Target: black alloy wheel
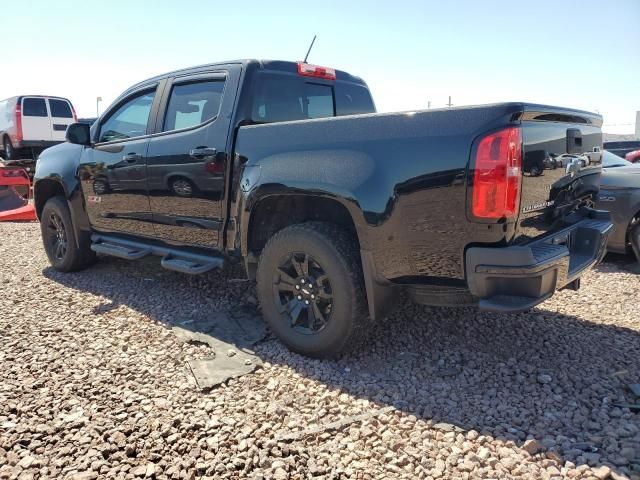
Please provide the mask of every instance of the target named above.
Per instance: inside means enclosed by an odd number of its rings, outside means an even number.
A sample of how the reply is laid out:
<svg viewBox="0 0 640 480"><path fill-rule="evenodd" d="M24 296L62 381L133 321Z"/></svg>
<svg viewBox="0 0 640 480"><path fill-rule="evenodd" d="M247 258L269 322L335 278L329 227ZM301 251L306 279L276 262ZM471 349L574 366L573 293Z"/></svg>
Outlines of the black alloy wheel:
<svg viewBox="0 0 640 480"><path fill-rule="evenodd" d="M40 223L43 245L51 265L58 271L65 272L80 270L87 267L96 261L96 254L90 249L91 241L89 235L74 235L74 226L68 205L64 197L56 196L47 200L40 215Z"/></svg>
<svg viewBox="0 0 640 480"><path fill-rule="evenodd" d="M313 221L287 226L273 235L262 250L256 274L258 296L264 317L273 333L292 351L317 358L333 358L364 343L371 326L357 241L353 234L342 227L331 223Z"/></svg>
<svg viewBox="0 0 640 480"><path fill-rule="evenodd" d="M67 253L68 245L68 238L66 229L63 220L56 212L53 212L49 215L47 227L50 232L48 240L50 244L50 250L56 261L63 261Z"/></svg>
<svg viewBox="0 0 640 480"><path fill-rule="evenodd" d="M302 334L309 335L317 334L326 327L331 317L333 302L333 295L329 278L320 264L311 255L300 252L295 252L283 258L274 274L273 283L274 300L279 307L279 311L289 319L291 328Z"/></svg>

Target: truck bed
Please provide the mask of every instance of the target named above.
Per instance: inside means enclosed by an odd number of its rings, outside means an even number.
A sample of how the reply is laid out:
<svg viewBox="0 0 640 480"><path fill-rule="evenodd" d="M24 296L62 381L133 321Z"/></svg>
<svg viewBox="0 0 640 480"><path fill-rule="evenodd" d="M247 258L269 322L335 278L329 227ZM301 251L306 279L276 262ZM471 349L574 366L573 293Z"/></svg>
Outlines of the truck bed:
<svg viewBox="0 0 640 480"><path fill-rule="evenodd" d="M590 152L601 145L601 116L576 110L524 103L501 103L497 104L424 111L363 115L240 127L237 138L236 152L244 169L255 168L259 188L251 194L258 197L266 190L294 194L298 190L312 189L320 195L347 198L357 231L361 249L369 253L378 275L385 279L400 282L419 277L447 283L465 278L464 253L470 245L495 246L525 244L535 238L561 228L562 219L589 198L599 179L600 165L596 160L573 175L566 175L566 167L547 160L568 154L567 130L578 130L582 152ZM524 167L519 214L514 221L487 223L475 221L469 217L468 190L472 149L478 137L507 125L522 125ZM544 166L538 171L526 163Z"/></svg>

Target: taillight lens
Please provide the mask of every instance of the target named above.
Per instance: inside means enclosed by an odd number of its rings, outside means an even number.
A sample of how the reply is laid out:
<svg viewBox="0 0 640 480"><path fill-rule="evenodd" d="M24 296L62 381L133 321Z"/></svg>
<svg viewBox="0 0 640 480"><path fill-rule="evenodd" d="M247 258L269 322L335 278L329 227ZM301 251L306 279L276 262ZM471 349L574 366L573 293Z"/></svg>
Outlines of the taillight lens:
<svg viewBox="0 0 640 480"><path fill-rule="evenodd" d="M480 140L476 153L472 191L472 213L474 217L482 219L497 219L514 217L518 212L522 170L522 139L520 127L509 127L486 136Z"/></svg>
<svg viewBox="0 0 640 480"><path fill-rule="evenodd" d="M224 164L223 162L219 162L214 160L206 163L205 168L208 173L215 174L223 174L224 172Z"/></svg>
<svg viewBox="0 0 640 480"><path fill-rule="evenodd" d="M14 142L18 143L22 142L23 138L22 120L21 105L18 101L15 107L15 119L16 133L14 138Z"/></svg>
<svg viewBox="0 0 640 480"><path fill-rule="evenodd" d="M625 155L625 159L631 161L633 161L633 159L639 156L640 156L640 150L636 150L630 152Z"/></svg>
<svg viewBox="0 0 640 480"><path fill-rule="evenodd" d="M319 78L330 80L336 80L336 74L335 69L319 66L309 64L301 62L297 64L298 75Z"/></svg>

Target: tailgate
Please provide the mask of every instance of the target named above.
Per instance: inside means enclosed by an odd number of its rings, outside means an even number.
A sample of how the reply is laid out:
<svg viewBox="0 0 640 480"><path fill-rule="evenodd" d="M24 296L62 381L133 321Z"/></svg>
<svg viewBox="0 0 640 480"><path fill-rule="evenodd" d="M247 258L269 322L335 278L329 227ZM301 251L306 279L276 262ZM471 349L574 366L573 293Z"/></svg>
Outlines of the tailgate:
<svg viewBox="0 0 640 480"><path fill-rule="evenodd" d="M593 206L600 180L601 166L602 135L601 131L602 119L599 115L568 109L530 105L525 107L521 115L523 147L523 173L519 215L515 243L522 243L566 225L567 216L582 206Z"/></svg>

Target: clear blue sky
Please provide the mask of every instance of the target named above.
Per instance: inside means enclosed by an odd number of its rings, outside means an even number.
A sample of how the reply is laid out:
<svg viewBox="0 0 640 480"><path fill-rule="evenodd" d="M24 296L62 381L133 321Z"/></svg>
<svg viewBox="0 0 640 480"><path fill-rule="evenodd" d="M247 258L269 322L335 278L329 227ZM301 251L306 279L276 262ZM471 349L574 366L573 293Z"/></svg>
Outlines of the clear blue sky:
<svg viewBox="0 0 640 480"><path fill-rule="evenodd" d="M344 69L367 80L380 111L426 108L428 100L435 107L443 107L449 94L457 105L513 100L534 101L601 111L610 132L632 132L636 109L640 111L640 0L537 0L533 1L479 0L420 1L416 0L372 1L211 1L201 0L161 1L25 0L3 2L1 40L5 46L0 74L0 98L27 92L69 96L82 116L95 115L95 96L104 97L104 107L130 84L155 74L181 67L222 60L249 57L294 60L301 60L314 33L319 34L309 62Z"/></svg>

